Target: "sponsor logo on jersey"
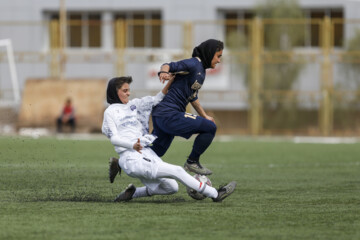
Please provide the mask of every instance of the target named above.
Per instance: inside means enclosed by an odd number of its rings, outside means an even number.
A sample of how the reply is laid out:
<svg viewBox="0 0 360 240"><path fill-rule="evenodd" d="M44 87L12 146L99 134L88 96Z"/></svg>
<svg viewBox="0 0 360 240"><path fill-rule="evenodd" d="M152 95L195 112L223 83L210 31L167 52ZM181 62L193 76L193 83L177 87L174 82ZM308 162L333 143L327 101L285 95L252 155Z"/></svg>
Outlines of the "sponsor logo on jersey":
<svg viewBox="0 0 360 240"><path fill-rule="evenodd" d="M198 90L203 86L199 83L198 83L197 79L191 87L192 90Z"/></svg>
<svg viewBox="0 0 360 240"><path fill-rule="evenodd" d="M196 98L198 91L202 86L197 80L196 80L191 87L191 88L193 91L192 96L191 94L188 98L188 101L190 101Z"/></svg>

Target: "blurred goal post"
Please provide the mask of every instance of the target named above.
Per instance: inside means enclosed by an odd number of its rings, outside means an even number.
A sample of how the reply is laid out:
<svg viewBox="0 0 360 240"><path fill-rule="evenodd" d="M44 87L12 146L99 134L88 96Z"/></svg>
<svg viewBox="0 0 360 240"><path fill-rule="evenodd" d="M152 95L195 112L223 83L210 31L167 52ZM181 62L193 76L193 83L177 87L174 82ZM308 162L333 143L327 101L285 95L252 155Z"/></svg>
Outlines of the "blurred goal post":
<svg viewBox="0 0 360 240"><path fill-rule="evenodd" d="M3 106L18 107L20 103L20 90L17 76L15 62L14 53L11 40L9 39L0 39L0 50L4 50L2 49L5 48L7 58L7 62L6 62L9 67L9 75L11 82L11 87L12 95L13 93L12 99L8 99L4 98L3 97L1 86L0 87L0 106ZM5 81L8 81L8 77L7 80Z"/></svg>

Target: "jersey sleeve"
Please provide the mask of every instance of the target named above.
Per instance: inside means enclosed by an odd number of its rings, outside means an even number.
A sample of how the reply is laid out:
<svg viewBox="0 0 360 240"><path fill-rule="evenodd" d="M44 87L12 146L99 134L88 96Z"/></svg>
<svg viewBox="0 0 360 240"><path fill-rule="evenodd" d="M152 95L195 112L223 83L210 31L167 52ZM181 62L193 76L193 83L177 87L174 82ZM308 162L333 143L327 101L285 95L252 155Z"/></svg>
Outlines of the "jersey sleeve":
<svg viewBox="0 0 360 240"><path fill-rule="evenodd" d="M168 63L170 70L169 71L173 73L176 72L184 71L191 72L193 71L195 66L194 65L192 59L186 59L176 62L172 62Z"/></svg>
<svg viewBox="0 0 360 240"><path fill-rule="evenodd" d="M132 102L136 106L137 110L137 117L141 125L141 131L142 135L148 134L149 132L149 121L150 115L154 106L158 104L164 97L165 95L160 91L157 95L153 96L147 96L140 99L133 99Z"/></svg>
<svg viewBox="0 0 360 240"><path fill-rule="evenodd" d="M197 100L198 98L198 94L196 93L195 97L190 100L189 102L191 102L191 103Z"/></svg>
<svg viewBox="0 0 360 240"><path fill-rule="evenodd" d="M153 96L146 96L142 98L138 99L134 99L133 102L139 110L146 112L151 111L154 106L156 105L164 98L165 94L161 93L163 92L161 90L157 95Z"/></svg>
<svg viewBox="0 0 360 240"><path fill-rule="evenodd" d="M105 111L104 116L104 118L102 128L102 133L108 137L113 145L117 147L121 147L131 149L133 148L133 143L130 143L129 140L125 139L122 139L121 136L119 136L116 125L109 111Z"/></svg>
<svg viewBox="0 0 360 240"><path fill-rule="evenodd" d="M108 111L106 110L104 113L104 115L102 127L102 133L110 139L113 136L117 134L117 129L114 121Z"/></svg>

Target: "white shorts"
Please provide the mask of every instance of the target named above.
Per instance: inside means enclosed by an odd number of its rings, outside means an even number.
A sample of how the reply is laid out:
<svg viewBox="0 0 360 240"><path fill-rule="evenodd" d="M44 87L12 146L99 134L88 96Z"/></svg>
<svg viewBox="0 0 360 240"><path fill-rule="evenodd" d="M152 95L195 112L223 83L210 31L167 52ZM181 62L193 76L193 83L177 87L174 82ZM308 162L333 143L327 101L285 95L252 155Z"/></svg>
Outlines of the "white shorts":
<svg viewBox="0 0 360 240"><path fill-rule="evenodd" d="M157 174L158 168L158 163L163 161L149 148L144 148L141 150L142 154L134 150L128 150L121 153L119 160L119 164L123 171L128 175L135 178L155 179Z"/></svg>
<svg viewBox="0 0 360 240"><path fill-rule="evenodd" d="M125 151L120 154L119 163L120 166L127 175L131 177L137 178L147 187L149 195L158 194L170 194L174 193L178 191L178 186L177 182L173 179L165 178L156 178L159 167L159 164L164 163L161 158L157 156L155 152L149 148L145 148L141 150L142 154L141 154L134 150L129 150Z"/></svg>

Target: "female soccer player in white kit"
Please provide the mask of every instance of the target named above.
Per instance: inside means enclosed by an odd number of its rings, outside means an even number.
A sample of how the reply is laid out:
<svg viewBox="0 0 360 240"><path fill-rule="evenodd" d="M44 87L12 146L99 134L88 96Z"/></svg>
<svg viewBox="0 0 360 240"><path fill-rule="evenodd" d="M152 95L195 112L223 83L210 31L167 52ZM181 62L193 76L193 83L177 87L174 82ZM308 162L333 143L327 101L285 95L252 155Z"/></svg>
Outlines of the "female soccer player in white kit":
<svg viewBox="0 0 360 240"><path fill-rule="evenodd" d="M107 87L107 102L111 105L104 111L104 118L102 127L102 131L111 141L120 157L118 161L119 166L131 177L140 179L144 186L136 188L132 183L114 199L116 202L123 201L128 201L134 198L145 197L155 195L164 195L173 194L178 191L178 185L176 180L206 196L211 198L216 202L220 202L234 191L236 186L236 181L231 182L225 186L221 187L217 190L212 187L200 182L189 174L181 167L163 162L153 151L149 146L157 137L149 134L148 127L149 118L152 108L162 100L173 80L170 80L164 88L155 96L147 96L140 99L134 99L129 102L131 77L117 77L110 80Z"/></svg>

